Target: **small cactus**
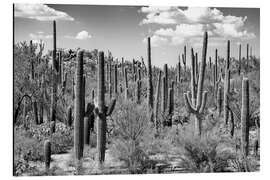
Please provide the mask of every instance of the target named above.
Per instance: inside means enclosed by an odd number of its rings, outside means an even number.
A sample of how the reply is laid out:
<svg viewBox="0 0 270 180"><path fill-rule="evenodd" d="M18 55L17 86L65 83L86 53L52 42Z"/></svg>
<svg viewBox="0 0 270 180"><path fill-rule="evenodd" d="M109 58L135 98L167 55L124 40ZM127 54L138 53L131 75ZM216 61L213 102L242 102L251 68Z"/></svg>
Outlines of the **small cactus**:
<svg viewBox="0 0 270 180"><path fill-rule="evenodd" d="M45 168L47 172L50 168L51 156L51 144L49 140L46 140L44 143L44 154Z"/></svg>

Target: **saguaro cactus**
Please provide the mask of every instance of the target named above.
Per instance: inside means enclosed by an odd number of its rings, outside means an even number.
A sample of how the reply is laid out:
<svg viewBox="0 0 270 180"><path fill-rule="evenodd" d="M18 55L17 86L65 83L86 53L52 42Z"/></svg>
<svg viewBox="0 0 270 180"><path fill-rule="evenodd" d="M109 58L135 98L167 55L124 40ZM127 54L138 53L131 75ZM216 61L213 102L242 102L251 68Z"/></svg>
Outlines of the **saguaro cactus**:
<svg viewBox="0 0 270 180"><path fill-rule="evenodd" d="M117 64L115 64L114 67L114 92L116 96L118 92L118 76L117 69L118 71L117 66Z"/></svg>
<svg viewBox="0 0 270 180"><path fill-rule="evenodd" d="M90 123L89 118L90 117L86 116L84 118L84 144L89 145L90 143Z"/></svg>
<svg viewBox="0 0 270 180"><path fill-rule="evenodd" d="M147 97L148 109L148 113L152 114L151 111L152 113L153 103L153 89L152 78L152 74L151 57L151 41L149 36L148 38L147 52L148 58L148 71L147 69L148 75L148 80ZM151 116L150 114L149 118Z"/></svg>
<svg viewBox="0 0 270 180"><path fill-rule="evenodd" d="M84 128L82 127L84 126L83 121L84 112L83 103L83 57L83 53L84 53L81 49L77 54L77 61L76 76L76 80L75 87L76 85L75 98L75 103L74 130L74 151L76 160L80 160L83 156L83 151L84 143L83 145L84 140L83 133Z"/></svg>
<svg viewBox="0 0 270 180"><path fill-rule="evenodd" d="M99 54L98 72L97 87L98 106L99 107L95 108L94 113L96 114L97 118L97 155L99 166L100 167L102 166L105 159L106 136L106 131L107 127L106 122L106 116L108 116L112 113L115 106L116 100L117 99L112 100L109 106L105 106L105 93L104 89L105 85L104 68L104 52L100 51Z"/></svg>
<svg viewBox="0 0 270 180"><path fill-rule="evenodd" d="M38 111L37 102L35 98L33 101L33 109L35 124L38 125L39 124L38 115Z"/></svg>
<svg viewBox="0 0 270 180"><path fill-rule="evenodd" d="M166 84L165 86L166 82L166 79L164 75L162 78L162 92L161 105L161 109L164 114L166 111L166 100L164 99L166 99L165 95L166 89Z"/></svg>
<svg viewBox="0 0 270 180"><path fill-rule="evenodd" d="M178 67L177 65L178 70L177 68L178 72L177 70L178 75L177 78L178 76L178 81L180 84L181 74L181 59L179 54ZM176 82L177 82L177 81L176 80Z"/></svg>
<svg viewBox="0 0 270 180"><path fill-rule="evenodd" d="M228 97L230 90L230 69L229 71L230 63L230 41L228 41L227 44L227 56L225 68L225 72L224 89L224 99L223 97L224 104L223 108L224 116L224 121L226 125L228 122L229 111L228 110Z"/></svg>
<svg viewBox="0 0 270 180"><path fill-rule="evenodd" d="M127 66L124 70L125 78L124 76L125 82L125 98L127 101L128 97L128 92L129 94L128 89L128 80L127 75L128 71L127 73Z"/></svg>
<svg viewBox="0 0 270 180"><path fill-rule="evenodd" d="M44 155L45 167L46 171L49 170L50 166L51 158L51 144L49 140L46 140L44 143Z"/></svg>
<svg viewBox="0 0 270 180"><path fill-rule="evenodd" d="M154 121L155 125L156 133L158 133L158 128L159 124L158 119L158 115L159 99L160 90L161 78L161 73L163 72L159 71L158 80L157 79L156 89L155 96L154 111Z"/></svg>
<svg viewBox="0 0 270 180"><path fill-rule="evenodd" d="M215 104L217 104L217 108L218 114L220 117L222 110L222 88L220 87L218 87L217 94L217 101L216 99L217 103Z"/></svg>
<svg viewBox="0 0 270 180"><path fill-rule="evenodd" d="M68 107L67 118L67 126L70 127L72 126L72 110L71 106Z"/></svg>
<svg viewBox="0 0 270 180"><path fill-rule="evenodd" d="M188 111L189 112L195 115L195 135L199 136L201 135L202 125L200 114L202 114L204 110L207 98L207 92L205 91L203 92L204 79L205 73L206 59L207 49L208 35L206 31L204 34L203 46L202 55L202 60L200 68L199 78L197 92L196 104L195 101L190 101L190 91L184 94L185 104L186 107ZM192 72L191 74L191 78L194 79L193 74ZM191 80L191 83L195 82L193 81L195 80ZM193 68L194 71L194 65L192 68Z"/></svg>
<svg viewBox="0 0 270 180"><path fill-rule="evenodd" d="M239 44L239 59L238 72L239 76L241 73L241 58L242 60L241 55L241 44Z"/></svg>
<svg viewBox="0 0 270 180"><path fill-rule="evenodd" d="M105 155L106 137L106 125L105 106L105 93L104 89L105 84L104 71L104 52L100 51L102 52L99 52L99 57L98 62L99 60L98 69L97 91L98 103L98 108L99 112L97 118L97 145L98 159L99 165L102 165L105 159Z"/></svg>
<svg viewBox="0 0 270 180"><path fill-rule="evenodd" d="M172 87L168 89L170 90L169 91L168 95L169 93L168 100L168 110L169 120L170 118L169 126L173 125L172 124L172 117L174 109L174 91Z"/></svg>
<svg viewBox="0 0 270 180"><path fill-rule="evenodd" d="M52 62L52 89L51 102L50 119L51 121L55 121L56 113L56 100L57 84L57 79L56 72L57 74L56 59L56 23L57 22L53 21L53 45Z"/></svg>
<svg viewBox="0 0 270 180"><path fill-rule="evenodd" d="M138 80L136 82L136 100L137 104L140 104L141 102L141 82L142 81Z"/></svg>
<svg viewBox="0 0 270 180"><path fill-rule="evenodd" d="M248 156L249 140L249 82L247 78L244 78L242 81L242 99L241 116L241 151L243 156Z"/></svg>
<svg viewBox="0 0 270 180"><path fill-rule="evenodd" d="M164 102L165 100L164 104L165 108L164 106L165 112L167 108L168 96L168 68L167 64L164 64L164 75L165 79L164 90L163 88L164 92L163 90L164 96L163 94L164 98Z"/></svg>

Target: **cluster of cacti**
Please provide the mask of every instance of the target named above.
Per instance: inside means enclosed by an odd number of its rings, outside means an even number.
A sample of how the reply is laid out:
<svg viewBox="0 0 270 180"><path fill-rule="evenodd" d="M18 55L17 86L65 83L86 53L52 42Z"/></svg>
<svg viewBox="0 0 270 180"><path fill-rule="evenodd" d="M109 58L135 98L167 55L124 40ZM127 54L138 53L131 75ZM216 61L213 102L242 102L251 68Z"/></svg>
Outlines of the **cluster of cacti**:
<svg viewBox="0 0 270 180"><path fill-rule="evenodd" d="M52 85L50 106L48 127L49 125L50 135L60 128L58 123L56 127L56 111L57 113L57 121L65 123L68 130L73 130L72 126L74 126L74 155L76 162L83 158L84 146L92 144L92 135L94 128L94 124L96 119L96 159L99 167L103 167L105 159L108 127L107 126L107 117L111 115L116 105L116 100L131 101L138 107L142 107L147 104L147 121L153 122L156 134L155 135L159 134L165 126L173 126L184 118L194 117L194 135L200 138L203 132L203 117L208 121L205 124L209 123L207 118L211 116L223 120L226 125L230 122L229 131L232 138L238 134L236 116L240 119L238 115L235 115L229 101L230 97L234 98L233 90L230 91L231 86L230 82L231 76L234 76L234 64L230 56L230 41L227 42L227 54L224 67L224 59L218 57L218 50L215 48L215 57L210 57L207 64L208 33L205 32L203 38L202 57L200 63L198 59L198 54L192 47L190 48L191 58L191 63L190 68L186 67L188 63L186 54L187 46L184 46L184 51L182 54L182 68L181 65L181 52L178 58L177 66L169 66L164 63L163 70L152 65L151 53L151 38L147 37L147 62L145 64L143 59L122 60L118 64L118 59L115 59L109 50L107 58L102 51L98 52L97 57L97 63L94 61L84 66L87 61L85 50L77 50L76 55L76 65L70 63L66 63L64 51L57 51L56 46L56 22L53 20L53 43L52 60L51 75ZM27 76L36 81L40 81L41 94L42 98L38 98L34 96L30 98L32 103L23 101L23 110L22 115L26 120L27 112L27 106L32 107L33 118L31 120L37 125L43 123L43 117L47 111L46 93L45 80L44 74L35 75L35 69L34 62L31 58L30 75L27 71ZM240 148L243 156L247 158L249 151L249 132L250 128L249 95L249 82L247 78L242 79L242 95L241 118L241 143ZM48 140L44 142L44 158L46 171L50 169L51 155L51 142ZM241 43L239 46L239 64L236 69L239 76L245 64L241 62ZM181 114L183 110L178 108L179 104L184 103L176 97L183 96L188 116ZM213 102L206 102L208 93L205 88L213 89ZM97 73L87 72L89 64L95 68L95 63L97 66ZM254 150L256 155L259 147L259 138L255 141ZM93 78L97 86L90 87L92 91L88 92L89 84ZM247 44L247 60L251 58L252 48L249 56L249 44ZM114 115L109 120L109 130L112 121L114 129ZM30 45L30 56L33 52L33 45L31 40ZM259 130L259 122L255 121L258 132ZM211 106L214 101L215 106L214 113ZM58 114L64 112L63 118ZM111 102L109 104L105 103L107 99ZM211 86L207 87L208 79ZM210 108L206 110L206 103ZM190 92L185 89L190 87ZM219 83L224 82L223 86ZM142 100L146 97L147 101ZM235 94L239 93L235 90ZM90 102L87 98L91 98Z"/></svg>
<svg viewBox="0 0 270 180"><path fill-rule="evenodd" d="M207 32L205 32L204 35L203 46L202 55L202 59L200 69L198 84L197 91L197 96L195 96L195 81L194 77L195 73L194 62L194 55L192 52L193 64L192 62L191 83L191 94L189 90L188 92L184 94L185 104L188 111L189 112L195 115L195 123L194 121L195 127L195 135L199 136L201 135L202 127L202 123L200 118L200 114L202 114L204 110L206 104L207 96L207 91L203 91L204 79L205 73L206 59L208 36Z"/></svg>

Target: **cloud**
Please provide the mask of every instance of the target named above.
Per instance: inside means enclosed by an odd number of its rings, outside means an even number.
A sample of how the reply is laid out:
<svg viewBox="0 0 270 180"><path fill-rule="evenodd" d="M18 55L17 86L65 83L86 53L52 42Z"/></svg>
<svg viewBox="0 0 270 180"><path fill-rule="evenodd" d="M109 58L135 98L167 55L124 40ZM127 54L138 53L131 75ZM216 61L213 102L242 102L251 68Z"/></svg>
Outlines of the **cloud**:
<svg viewBox="0 0 270 180"><path fill-rule="evenodd" d="M175 27L165 28L160 28L154 31L154 35L167 38L169 44L176 45L182 44L186 41L192 41L192 39L203 36L204 31L208 31L209 38L218 38L220 39L225 38L233 40L237 39L240 40L244 40L251 39L256 37L254 33L248 32L245 28L245 22L247 19L247 17L240 17L229 15L224 15L221 11L216 8L200 7L189 7L183 10L177 7L142 7L139 12L146 14L145 18L140 22L141 25L146 24L157 24L162 26L169 25Z"/></svg>
<svg viewBox="0 0 270 180"><path fill-rule="evenodd" d="M78 35L74 36L66 35L63 37L67 38L80 40L84 40L92 38L92 36L88 33L90 32L88 32L84 30L82 31L76 34Z"/></svg>
<svg viewBox="0 0 270 180"><path fill-rule="evenodd" d="M151 46L155 47L162 46L168 44L168 42L169 42L167 38L158 36L159 35L153 35L151 38ZM146 43L147 42L147 38L144 38L143 41L143 43Z"/></svg>
<svg viewBox="0 0 270 180"><path fill-rule="evenodd" d="M56 10L43 4L15 4L15 17L19 17L24 18L33 19L41 21L63 20L72 21L75 19L66 13L61 11Z"/></svg>
<svg viewBox="0 0 270 180"><path fill-rule="evenodd" d="M33 33L30 33L29 36L33 39L37 39L35 40L40 39L50 39L54 36L47 34L49 35L44 34L44 32L37 32L37 34Z"/></svg>

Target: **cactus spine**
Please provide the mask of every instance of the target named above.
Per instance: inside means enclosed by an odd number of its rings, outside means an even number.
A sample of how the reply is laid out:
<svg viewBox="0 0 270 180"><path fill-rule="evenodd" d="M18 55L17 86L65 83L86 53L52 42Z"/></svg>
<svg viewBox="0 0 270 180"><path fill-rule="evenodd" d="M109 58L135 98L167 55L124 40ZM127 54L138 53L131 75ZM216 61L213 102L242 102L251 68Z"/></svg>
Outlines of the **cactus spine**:
<svg viewBox="0 0 270 180"><path fill-rule="evenodd" d="M49 170L50 166L51 158L51 144L49 140L46 140L44 143L44 153L45 167L46 171Z"/></svg>
<svg viewBox="0 0 270 180"><path fill-rule="evenodd" d="M244 78L242 81L242 99L241 116L241 152L244 157L248 156L249 140L249 82L247 78Z"/></svg>
<svg viewBox="0 0 270 180"><path fill-rule="evenodd" d="M152 111L153 105L153 92L152 75L151 58L151 40L149 36L148 39L147 53L148 57L148 68L147 73L148 71L148 81L147 96L148 112L148 113L152 114L150 112Z"/></svg>
<svg viewBox="0 0 270 180"><path fill-rule="evenodd" d="M56 113L56 100L57 84L57 78L56 74L57 70L56 65L56 23L57 22L53 21L53 45L52 68L52 82L53 80L52 91L51 102L50 119L51 121L55 121Z"/></svg>
<svg viewBox="0 0 270 180"><path fill-rule="evenodd" d="M103 163L105 159L105 155L106 137L106 125L105 106L105 90L104 92L105 87L104 68L104 52L101 51L100 53L99 51L98 68L97 94L98 100L98 110L99 112L97 118L97 143L98 161L100 167Z"/></svg>
<svg viewBox="0 0 270 180"><path fill-rule="evenodd" d="M203 86L205 73L206 59L207 49L208 35L206 31L204 34L203 46L202 57L202 62L201 62L199 78L197 92L196 104L192 104L194 103L190 100L190 94L189 90L188 92L184 94L185 104L186 107L188 111L189 112L195 115L195 135L200 136L201 134L202 127L202 123L200 118L199 116L204 110L207 98L207 91L204 91L203 93ZM194 79L193 74L192 72L191 75L192 79ZM195 81L193 80L190 82L192 83ZM192 66L194 72L194 65L193 67Z"/></svg>
<svg viewBox="0 0 270 180"><path fill-rule="evenodd" d="M83 120L84 113L83 102L83 77L83 54L84 52L82 50L77 53L77 61L76 76L76 80L75 87L76 85L75 98L75 103L74 130L74 148L75 156L76 160L80 160L83 156L83 145L84 147L83 141L84 143L83 136L83 129L84 131L83 125L84 127Z"/></svg>
<svg viewBox="0 0 270 180"><path fill-rule="evenodd" d="M156 133L158 133L158 128L159 124L158 119L158 115L159 99L160 90L161 78L161 73L163 72L159 71L158 80L157 79L156 89L155 96L154 111L154 120Z"/></svg>
<svg viewBox="0 0 270 180"><path fill-rule="evenodd" d="M229 71L230 63L230 41L228 41L227 44L227 56L225 69L225 73L224 88L224 99L223 97L224 105L223 109L224 115L224 121L226 125L228 122L228 118L229 114L228 109L228 97L230 89L230 69Z"/></svg>

